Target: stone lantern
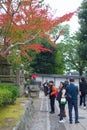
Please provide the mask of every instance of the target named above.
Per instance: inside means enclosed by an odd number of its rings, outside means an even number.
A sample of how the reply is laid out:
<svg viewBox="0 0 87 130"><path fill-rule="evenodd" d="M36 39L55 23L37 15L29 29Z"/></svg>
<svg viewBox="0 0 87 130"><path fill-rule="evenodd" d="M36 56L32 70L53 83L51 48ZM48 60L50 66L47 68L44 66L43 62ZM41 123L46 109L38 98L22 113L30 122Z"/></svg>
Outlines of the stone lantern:
<svg viewBox="0 0 87 130"><path fill-rule="evenodd" d="M7 59L4 58L0 56L0 75L11 75L12 71L11 69L11 65L8 63Z"/></svg>

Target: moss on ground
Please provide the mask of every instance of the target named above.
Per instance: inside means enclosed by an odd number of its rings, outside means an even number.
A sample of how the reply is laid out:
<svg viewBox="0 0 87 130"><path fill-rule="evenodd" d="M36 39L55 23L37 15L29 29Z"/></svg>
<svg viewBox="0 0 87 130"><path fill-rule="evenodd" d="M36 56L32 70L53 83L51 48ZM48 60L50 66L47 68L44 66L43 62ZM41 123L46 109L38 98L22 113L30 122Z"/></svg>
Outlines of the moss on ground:
<svg viewBox="0 0 87 130"><path fill-rule="evenodd" d="M18 121L20 117L23 113L24 107L24 103L26 102L27 98L17 98L16 103L13 105L11 105L3 107L0 108L0 130L12 130L12 129L16 124Z"/></svg>

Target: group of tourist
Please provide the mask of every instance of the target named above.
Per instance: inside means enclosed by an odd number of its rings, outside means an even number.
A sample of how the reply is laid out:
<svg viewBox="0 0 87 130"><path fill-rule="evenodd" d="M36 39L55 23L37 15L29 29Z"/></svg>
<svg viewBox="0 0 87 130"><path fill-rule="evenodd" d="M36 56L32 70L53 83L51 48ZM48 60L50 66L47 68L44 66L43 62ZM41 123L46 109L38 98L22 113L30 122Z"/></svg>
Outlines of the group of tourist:
<svg viewBox="0 0 87 130"><path fill-rule="evenodd" d="M57 89L56 86L55 86L53 81L49 81L49 83L46 79L46 82L43 84L44 88L45 96L49 95L50 103L50 107L51 109L50 114L54 114L55 112L55 98L58 101L60 112L58 115L59 117L59 123L64 123L64 117L66 117L66 111L65 107L67 103L68 105L69 119L69 123L72 124L73 122L72 115L72 111L74 107L75 115L75 122L76 124L79 123L78 110L78 97L80 97L79 106L80 107L84 106L83 107L85 110L86 108L86 101L87 87L87 83L84 77L82 77L80 83L79 81L79 86L76 86L74 82L74 78L70 78L69 81L60 82L59 86Z"/></svg>

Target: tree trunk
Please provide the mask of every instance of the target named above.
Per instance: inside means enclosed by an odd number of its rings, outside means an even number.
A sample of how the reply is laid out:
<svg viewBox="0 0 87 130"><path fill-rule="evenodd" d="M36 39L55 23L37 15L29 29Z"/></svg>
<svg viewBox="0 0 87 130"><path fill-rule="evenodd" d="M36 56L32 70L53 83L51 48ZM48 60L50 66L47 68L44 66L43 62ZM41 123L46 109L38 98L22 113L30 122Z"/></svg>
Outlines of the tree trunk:
<svg viewBox="0 0 87 130"><path fill-rule="evenodd" d="M82 76L83 74L83 69L80 69L79 71L79 75Z"/></svg>

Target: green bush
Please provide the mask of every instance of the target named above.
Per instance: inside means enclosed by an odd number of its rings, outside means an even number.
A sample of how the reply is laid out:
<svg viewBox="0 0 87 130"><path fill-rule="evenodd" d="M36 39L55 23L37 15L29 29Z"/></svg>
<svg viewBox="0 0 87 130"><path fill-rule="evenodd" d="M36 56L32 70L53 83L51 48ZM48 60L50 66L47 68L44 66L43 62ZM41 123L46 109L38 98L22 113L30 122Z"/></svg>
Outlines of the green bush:
<svg viewBox="0 0 87 130"><path fill-rule="evenodd" d="M6 105L9 104L14 104L15 101L18 96L18 87L17 86L13 86L8 84L1 83L3 84L0 84L0 106Z"/></svg>
<svg viewBox="0 0 87 130"><path fill-rule="evenodd" d="M4 106L8 104L11 104L12 100L12 94L9 90L1 89L0 90L0 106Z"/></svg>

